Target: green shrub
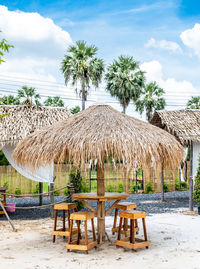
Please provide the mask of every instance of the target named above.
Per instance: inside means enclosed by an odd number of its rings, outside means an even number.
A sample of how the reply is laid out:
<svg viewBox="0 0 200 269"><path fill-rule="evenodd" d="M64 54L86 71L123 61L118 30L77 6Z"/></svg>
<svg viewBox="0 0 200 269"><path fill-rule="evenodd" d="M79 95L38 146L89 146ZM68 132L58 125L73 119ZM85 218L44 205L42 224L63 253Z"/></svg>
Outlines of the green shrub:
<svg viewBox="0 0 200 269"><path fill-rule="evenodd" d="M70 192L68 188L65 188L64 191L64 195L68 197L70 194Z"/></svg>
<svg viewBox="0 0 200 269"><path fill-rule="evenodd" d="M168 184L164 182L164 187L163 185L164 191L165 192L169 192L169 184Z"/></svg>
<svg viewBox="0 0 200 269"><path fill-rule="evenodd" d="M86 193L90 192L89 186L87 178L86 178L82 180L81 188L81 192Z"/></svg>
<svg viewBox="0 0 200 269"><path fill-rule="evenodd" d="M80 169L77 169L73 168L69 175L70 184L71 183L73 184L75 193L79 193L81 192L82 184L82 180L83 180L82 178ZM82 210L80 209L84 208L84 206L82 202L80 201L76 201L78 211L79 210Z"/></svg>
<svg viewBox="0 0 200 269"><path fill-rule="evenodd" d="M187 182L184 181L180 183L181 187L181 188L186 189L188 188L188 186Z"/></svg>
<svg viewBox="0 0 200 269"><path fill-rule="evenodd" d="M54 196L59 196L59 192L58 191L54 191ZM58 189L57 188L56 184L54 187L54 190Z"/></svg>
<svg viewBox="0 0 200 269"><path fill-rule="evenodd" d="M200 204L200 156L199 159L199 163L196 177L195 178L195 182L194 193L193 197L195 201L199 204Z"/></svg>
<svg viewBox="0 0 200 269"><path fill-rule="evenodd" d="M3 187L8 188L9 184L8 181L5 181L3 185Z"/></svg>
<svg viewBox="0 0 200 269"><path fill-rule="evenodd" d="M123 184L121 183L119 183L117 190L118 193L122 193L123 191Z"/></svg>
<svg viewBox="0 0 200 269"><path fill-rule="evenodd" d="M39 184L36 184L36 185L33 191L33 194L38 194L39 192Z"/></svg>
<svg viewBox="0 0 200 269"><path fill-rule="evenodd" d="M137 189L136 184L133 184L131 190L131 191L133 194L136 193Z"/></svg>
<svg viewBox="0 0 200 269"><path fill-rule="evenodd" d="M153 185L152 182L147 182L145 188L145 193L153 193L154 191Z"/></svg>
<svg viewBox="0 0 200 269"><path fill-rule="evenodd" d="M178 191L181 189L180 181L179 178L176 178L175 181L175 190Z"/></svg>
<svg viewBox="0 0 200 269"><path fill-rule="evenodd" d="M108 191L106 192L114 192L114 186L111 184L108 185L106 190Z"/></svg>
<svg viewBox="0 0 200 269"><path fill-rule="evenodd" d="M21 189L17 187L15 190L15 194L17 195L21 195Z"/></svg>

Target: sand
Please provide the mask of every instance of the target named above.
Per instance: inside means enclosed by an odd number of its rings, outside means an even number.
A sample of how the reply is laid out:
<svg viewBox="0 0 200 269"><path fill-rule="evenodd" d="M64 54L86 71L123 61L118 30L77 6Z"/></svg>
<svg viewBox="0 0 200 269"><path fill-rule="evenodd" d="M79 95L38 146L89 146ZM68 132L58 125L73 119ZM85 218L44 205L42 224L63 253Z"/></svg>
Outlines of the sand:
<svg viewBox="0 0 200 269"><path fill-rule="evenodd" d="M53 225L53 219L46 219L31 221L13 221L18 231L13 233L7 221L0 221L0 230L1 234L0 249L0 269L20 268L21 269L44 269L59 269L66 268L64 269L107 268L116 269L120 268L155 269L175 269L179 268L184 269L200 269L200 216L186 214L180 211L172 214L167 213L163 214L155 214L146 218L148 236L151 243L149 249L139 249L135 251L116 247L114 243L116 236L111 236L111 229L114 218L110 216L106 217L106 228L113 242L113 243L106 242L96 249L92 249L88 255L80 252L73 252L67 253L66 248L66 239L58 237L53 245L51 233ZM89 225L89 236L92 230ZM141 231L139 236L142 236Z"/></svg>

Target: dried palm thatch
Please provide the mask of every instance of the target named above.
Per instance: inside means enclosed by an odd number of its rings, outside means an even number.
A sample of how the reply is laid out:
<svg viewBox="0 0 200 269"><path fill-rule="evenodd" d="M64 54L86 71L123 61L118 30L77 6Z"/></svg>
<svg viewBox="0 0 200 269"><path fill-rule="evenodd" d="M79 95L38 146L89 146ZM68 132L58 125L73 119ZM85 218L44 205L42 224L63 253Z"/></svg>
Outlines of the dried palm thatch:
<svg viewBox="0 0 200 269"><path fill-rule="evenodd" d="M7 114L7 116L2 118L0 122L0 149L6 144L16 144L23 139L28 135L36 130L42 129L44 127L52 124L60 120L66 119L70 116L70 112L65 108L60 108L40 107L34 106L30 107L26 106L0 106L0 114Z"/></svg>
<svg viewBox="0 0 200 269"><path fill-rule="evenodd" d="M200 142L200 110L179 110L175 111L159 111L155 112L150 122L152 124L165 130L175 136L183 146L187 146L192 142Z"/></svg>
<svg viewBox="0 0 200 269"><path fill-rule="evenodd" d="M109 106L105 105L100 105L96 106L92 106L82 112L70 117L69 119L61 121L51 126L35 132L27 137L19 143L14 153L14 159L20 166L28 165L33 169L43 164L51 163L54 160L61 162L65 160L73 161L75 165L83 164L89 160L93 160L97 159L99 165L103 166L104 160L111 156L119 161L123 161L124 166L128 169L134 167L136 161L140 162L144 167L154 165L163 162L165 167L176 167L181 161L183 157L183 149L179 142L173 136L162 130L150 124L121 113Z"/></svg>

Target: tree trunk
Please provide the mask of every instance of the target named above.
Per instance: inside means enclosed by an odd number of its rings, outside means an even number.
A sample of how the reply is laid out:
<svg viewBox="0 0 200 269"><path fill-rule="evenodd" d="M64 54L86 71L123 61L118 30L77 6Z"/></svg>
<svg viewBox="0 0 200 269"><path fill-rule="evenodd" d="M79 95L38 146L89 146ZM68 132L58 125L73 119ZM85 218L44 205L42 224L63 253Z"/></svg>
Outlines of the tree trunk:
<svg viewBox="0 0 200 269"><path fill-rule="evenodd" d="M83 82L82 85L82 110L85 110L85 86Z"/></svg>
<svg viewBox="0 0 200 269"><path fill-rule="evenodd" d="M123 113L126 114L126 108L127 107L123 106Z"/></svg>
<svg viewBox="0 0 200 269"><path fill-rule="evenodd" d="M191 142L190 149L190 171L189 186L189 210L192 211L193 211L194 207L193 209L193 142Z"/></svg>

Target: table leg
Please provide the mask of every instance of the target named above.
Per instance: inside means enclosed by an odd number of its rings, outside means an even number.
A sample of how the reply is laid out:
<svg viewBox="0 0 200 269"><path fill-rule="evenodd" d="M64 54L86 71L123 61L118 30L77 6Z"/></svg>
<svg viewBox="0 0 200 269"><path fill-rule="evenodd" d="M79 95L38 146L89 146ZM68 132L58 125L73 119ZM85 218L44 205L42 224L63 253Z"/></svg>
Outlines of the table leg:
<svg viewBox="0 0 200 269"><path fill-rule="evenodd" d="M105 202L103 201L97 201L97 214L98 230L98 243L101 244L104 240L105 242Z"/></svg>

